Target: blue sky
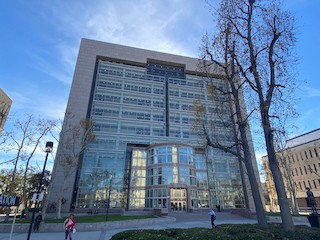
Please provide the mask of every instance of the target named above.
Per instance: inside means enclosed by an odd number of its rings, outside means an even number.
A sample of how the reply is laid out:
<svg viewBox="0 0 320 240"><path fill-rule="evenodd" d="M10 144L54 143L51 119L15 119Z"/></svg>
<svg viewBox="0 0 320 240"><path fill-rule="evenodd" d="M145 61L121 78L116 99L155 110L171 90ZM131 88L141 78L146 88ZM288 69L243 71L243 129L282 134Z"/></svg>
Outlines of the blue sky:
<svg viewBox="0 0 320 240"><path fill-rule="evenodd" d="M214 24L213 19L204 1L198 0L115 0L79 0L75 1L57 0L12 0L0 2L0 30L1 34L0 47L0 87L9 95L13 102L9 118L5 127L10 125L15 117L19 117L23 113L30 113L48 118L63 118L64 113L71 85L74 68L81 38L87 38L153 50L195 57L199 56L199 49L201 38L206 31L210 33L214 33ZM318 28L320 13L320 0L284 0L285 6L296 16L298 41L297 46L297 54L300 62L298 78L300 82L300 89L297 94L301 99L296 107L301 115L297 123L299 129L297 133L303 133L320 127L320 81L318 72L320 51L320 32ZM219 1L213 0L213 4Z"/></svg>

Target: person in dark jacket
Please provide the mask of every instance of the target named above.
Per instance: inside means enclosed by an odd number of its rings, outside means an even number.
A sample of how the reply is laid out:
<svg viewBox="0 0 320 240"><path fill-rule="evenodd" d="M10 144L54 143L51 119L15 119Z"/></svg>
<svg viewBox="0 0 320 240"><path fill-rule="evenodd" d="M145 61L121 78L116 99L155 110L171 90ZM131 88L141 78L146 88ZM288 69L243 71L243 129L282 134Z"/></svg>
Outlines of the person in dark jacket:
<svg viewBox="0 0 320 240"><path fill-rule="evenodd" d="M35 218L34 227L34 231L38 231L39 229L40 224L42 221L42 216L40 212L39 215Z"/></svg>

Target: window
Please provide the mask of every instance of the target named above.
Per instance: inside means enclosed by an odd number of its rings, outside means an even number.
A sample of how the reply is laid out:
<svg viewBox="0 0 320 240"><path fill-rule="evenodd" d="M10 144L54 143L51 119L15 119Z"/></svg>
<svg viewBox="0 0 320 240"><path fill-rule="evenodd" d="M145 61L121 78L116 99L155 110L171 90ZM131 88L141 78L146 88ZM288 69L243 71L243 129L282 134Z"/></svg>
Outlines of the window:
<svg viewBox="0 0 320 240"><path fill-rule="evenodd" d="M177 89L176 91L170 90L170 93L169 91L170 96L175 96L179 97L179 92Z"/></svg>
<svg viewBox="0 0 320 240"><path fill-rule="evenodd" d="M164 130L162 129L155 129L154 127L153 131L153 135L158 136L164 136Z"/></svg>
<svg viewBox="0 0 320 240"><path fill-rule="evenodd" d="M164 107L164 102L162 101L153 101L153 106L156 107L160 107L160 108Z"/></svg>
<svg viewBox="0 0 320 240"><path fill-rule="evenodd" d="M311 158L313 158L312 152L309 148L309 153Z"/></svg>
<svg viewBox="0 0 320 240"><path fill-rule="evenodd" d="M179 109L179 103L170 103L170 108L173 109Z"/></svg>

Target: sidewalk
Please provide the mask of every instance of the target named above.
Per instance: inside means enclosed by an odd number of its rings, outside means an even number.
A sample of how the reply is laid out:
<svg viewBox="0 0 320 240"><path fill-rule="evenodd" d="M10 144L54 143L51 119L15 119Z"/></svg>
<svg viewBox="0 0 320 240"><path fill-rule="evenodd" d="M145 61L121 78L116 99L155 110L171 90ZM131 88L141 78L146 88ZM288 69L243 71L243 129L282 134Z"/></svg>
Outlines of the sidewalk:
<svg viewBox="0 0 320 240"><path fill-rule="evenodd" d="M209 216L207 213L171 213L170 216L175 218L177 222L171 223L173 222L130 228L124 228L108 230L96 231L79 231L73 235L73 240L108 240L114 235L119 232L128 230L143 229L157 229L180 228L191 228L195 227L206 228L211 228L211 224ZM253 218L247 218L227 212L218 212L217 215L216 225L227 224L256 224L257 220ZM60 232L46 232L32 233L29 239L36 240L40 239L43 240L53 240L64 239L64 233L62 228ZM294 217L294 221L296 225L306 225L310 226L308 222L307 218L299 217ZM14 233L11 240L27 240L27 233ZM0 240L8 240L10 235L9 233L0 233ZM269 222L281 222L280 217L273 217L269 219Z"/></svg>

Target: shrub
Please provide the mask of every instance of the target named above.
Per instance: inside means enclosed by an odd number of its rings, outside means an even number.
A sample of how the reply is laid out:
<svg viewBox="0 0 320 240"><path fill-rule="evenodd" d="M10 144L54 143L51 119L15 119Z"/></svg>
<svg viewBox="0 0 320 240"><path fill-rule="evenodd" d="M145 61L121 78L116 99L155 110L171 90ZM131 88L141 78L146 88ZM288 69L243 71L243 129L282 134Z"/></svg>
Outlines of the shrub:
<svg viewBox="0 0 320 240"><path fill-rule="evenodd" d="M111 240L166 240L220 240L273 240L277 239L288 240L296 240L300 239L307 240L311 240L320 239L320 228L313 228L303 225L295 226L295 231L291 233L286 232L282 229L281 224L269 224L267 229L260 229L257 225L249 224L222 224L212 229L202 228L178 229L152 230L135 230L125 231L117 234L112 237Z"/></svg>

